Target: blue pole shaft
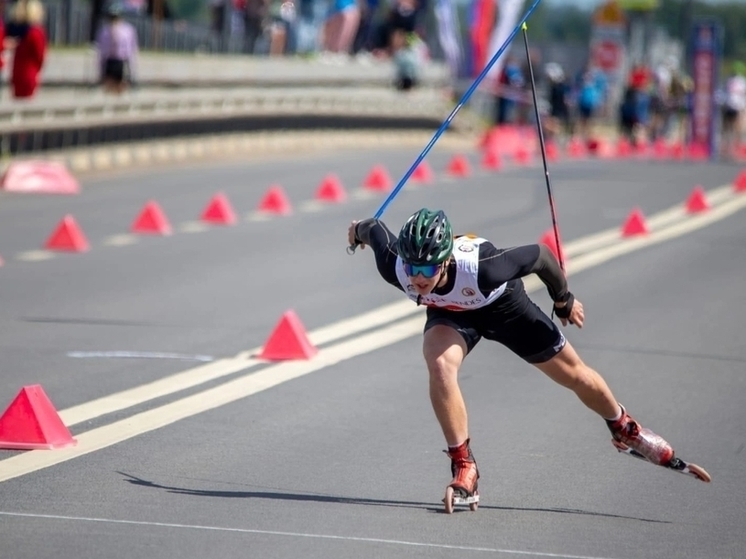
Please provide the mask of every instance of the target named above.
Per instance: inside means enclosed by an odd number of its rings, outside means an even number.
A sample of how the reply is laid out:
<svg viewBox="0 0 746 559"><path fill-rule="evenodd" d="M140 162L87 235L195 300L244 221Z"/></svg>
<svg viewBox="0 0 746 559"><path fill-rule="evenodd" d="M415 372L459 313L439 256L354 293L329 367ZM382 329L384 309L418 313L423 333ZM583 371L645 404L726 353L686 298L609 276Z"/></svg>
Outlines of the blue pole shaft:
<svg viewBox="0 0 746 559"><path fill-rule="evenodd" d="M521 28L539 4L541 0L535 0L523 17L518 23L512 32L468 89L450 114L441 125L433 137L406 173L375 214L374 218L379 219L389 205L406 183L416 168L426 156L457 114L489 72L499 58L510 44Z"/></svg>

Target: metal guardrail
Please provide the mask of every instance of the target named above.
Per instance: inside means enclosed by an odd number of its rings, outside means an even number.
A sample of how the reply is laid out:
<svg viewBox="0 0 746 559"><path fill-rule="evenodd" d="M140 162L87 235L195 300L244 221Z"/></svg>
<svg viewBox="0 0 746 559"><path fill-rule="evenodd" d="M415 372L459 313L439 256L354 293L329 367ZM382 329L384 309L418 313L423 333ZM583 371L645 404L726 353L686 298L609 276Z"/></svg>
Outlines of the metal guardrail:
<svg viewBox="0 0 746 559"><path fill-rule="evenodd" d="M80 97L46 103L42 105L0 106L0 152L5 156L107 143L197 134L287 129L317 129L327 127L373 128L378 127L423 128L437 126L449 112L449 99L439 90L420 90L404 94L387 88L337 88L321 87L312 89L273 88L220 90L137 92L126 98ZM461 127L465 121L461 120L453 128Z"/></svg>
<svg viewBox="0 0 746 559"><path fill-rule="evenodd" d="M322 128L326 126L380 127L383 122L388 127L404 126L424 127L439 123L449 113L449 102L441 92L425 90L403 94L387 89L366 89L320 88L296 90L263 88L259 90L205 90L188 92L162 91L152 95L133 95L128 98L107 99L103 98L73 99L40 105L0 107L0 149L3 155L42 151L111 142L131 141L179 135L295 128Z"/></svg>

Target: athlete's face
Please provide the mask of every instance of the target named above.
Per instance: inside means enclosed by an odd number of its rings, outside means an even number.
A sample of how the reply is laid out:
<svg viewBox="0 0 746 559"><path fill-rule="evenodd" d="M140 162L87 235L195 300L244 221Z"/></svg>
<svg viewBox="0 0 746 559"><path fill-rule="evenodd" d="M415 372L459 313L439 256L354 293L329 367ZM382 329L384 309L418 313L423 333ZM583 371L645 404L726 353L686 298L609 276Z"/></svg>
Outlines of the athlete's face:
<svg viewBox="0 0 746 559"><path fill-rule="evenodd" d="M416 291L420 295L427 295L436 287L442 278L443 264L420 266L405 264L404 267L405 271Z"/></svg>

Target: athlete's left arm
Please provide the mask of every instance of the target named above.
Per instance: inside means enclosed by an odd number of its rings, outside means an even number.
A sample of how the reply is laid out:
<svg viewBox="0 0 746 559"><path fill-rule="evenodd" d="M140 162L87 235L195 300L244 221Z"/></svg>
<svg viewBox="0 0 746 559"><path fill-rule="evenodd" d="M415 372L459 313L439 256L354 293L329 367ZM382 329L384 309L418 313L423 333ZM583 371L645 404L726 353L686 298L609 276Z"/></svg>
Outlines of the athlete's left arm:
<svg viewBox="0 0 746 559"><path fill-rule="evenodd" d="M533 244L505 249L497 249L491 242L484 242L480 245L479 259L478 283L482 291L488 292L498 287L507 281L524 277L533 273L537 275L546 286L552 300L556 302L565 302L569 295L567 282L564 274L552 252L544 245Z"/></svg>

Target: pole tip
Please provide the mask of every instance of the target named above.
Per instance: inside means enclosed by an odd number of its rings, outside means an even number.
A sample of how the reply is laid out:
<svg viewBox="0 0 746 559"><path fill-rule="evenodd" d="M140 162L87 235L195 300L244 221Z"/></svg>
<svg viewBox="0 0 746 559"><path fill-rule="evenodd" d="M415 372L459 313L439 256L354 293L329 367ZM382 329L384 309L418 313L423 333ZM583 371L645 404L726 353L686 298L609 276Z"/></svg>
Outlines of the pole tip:
<svg viewBox="0 0 746 559"><path fill-rule="evenodd" d="M525 31L527 30L527 26L526 22L524 22L521 27L522 30Z"/></svg>

